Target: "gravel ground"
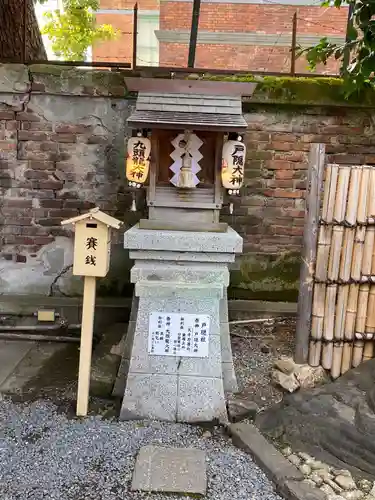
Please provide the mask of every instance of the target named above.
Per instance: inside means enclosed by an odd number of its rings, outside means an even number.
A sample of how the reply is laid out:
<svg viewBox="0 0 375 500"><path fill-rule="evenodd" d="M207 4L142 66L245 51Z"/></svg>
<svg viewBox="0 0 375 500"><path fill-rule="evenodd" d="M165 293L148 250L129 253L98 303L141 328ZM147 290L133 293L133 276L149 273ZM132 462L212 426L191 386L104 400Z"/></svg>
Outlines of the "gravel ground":
<svg viewBox="0 0 375 500"><path fill-rule="evenodd" d="M248 455L232 446L229 438L218 428L211 430L211 434L199 427L177 424L106 421L97 416L81 420L72 419L57 411L55 405L46 401L15 403L5 397L0 403L0 500L39 500L43 499L56 500L138 500L142 499L165 500L182 499L179 495L155 494L131 492L130 487L135 458L140 447L150 444L184 447L194 447L206 450L208 470L208 493L205 498L213 500L280 500L262 471L252 461Z"/></svg>
<svg viewBox="0 0 375 500"><path fill-rule="evenodd" d="M234 364L240 390L243 396L255 401L261 409L265 408L281 400L283 395L282 391L271 384L270 373L274 361L281 356L293 356L295 329L295 319L289 318L284 320L276 319L269 324L261 323L251 323L247 325L231 325L231 335Z"/></svg>

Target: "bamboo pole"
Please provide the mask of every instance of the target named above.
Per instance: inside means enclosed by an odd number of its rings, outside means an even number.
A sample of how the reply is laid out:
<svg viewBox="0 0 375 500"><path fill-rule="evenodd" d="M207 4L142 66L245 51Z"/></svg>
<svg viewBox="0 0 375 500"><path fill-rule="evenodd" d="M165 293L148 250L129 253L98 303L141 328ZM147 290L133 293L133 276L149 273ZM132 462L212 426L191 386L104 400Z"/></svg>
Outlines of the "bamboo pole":
<svg viewBox="0 0 375 500"><path fill-rule="evenodd" d="M309 365L313 367L316 367L320 365L320 361L322 349L322 342L319 340L311 340L309 346Z"/></svg>
<svg viewBox="0 0 375 500"><path fill-rule="evenodd" d="M304 242L303 247L298 304L298 313L296 329L296 340L295 361L302 364L307 363L308 359L309 338L310 334L312 309L313 279L315 270L317 246L320 205L320 195L322 188L324 172L325 156L325 144L312 144L310 149L308 174L306 196L305 223L303 240Z"/></svg>
<svg viewBox="0 0 375 500"><path fill-rule="evenodd" d="M359 290L359 284L351 284L349 287L349 294L348 298L346 314L344 332L344 336L345 340L354 340L355 336L355 328L357 313L358 302Z"/></svg>
<svg viewBox="0 0 375 500"><path fill-rule="evenodd" d="M335 312L337 290L337 284L331 284L327 285L325 301L324 319L323 330L323 338L328 341L332 341L334 337Z"/></svg>
<svg viewBox="0 0 375 500"><path fill-rule="evenodd" d="M367 318L367 314L369 298L369 288L370 290L369 284L361 284L359 288L358 302L357 313L355 328L356 337L360 336L365 337L365 331Z"/></svg>
<svg viewBox="0 0 375 500"><path fill-rule="evenodd" d="M370 167L364 166L362 170L361 183L359 196L358 201L357 222L364 225L367 221L368 199L371 171Z"/></svg>
<svg viewBox="0 0 375 500"><path fill-rule="evenodd" d="M353 255L353 251L355 235L355 228L344 228L344 235L341 255L339 277L340 281L344 282L348 282L350 279L351 268Z"/></svg>
<svg viewBox="0 0 375 500"><path fill-rule="evenodd" d="M345 219L346 212L349 183L351 171L351 166L339 167L339 172L334 210L333 218L334 222L341 224Z"/></svg>
<svg viewBox="0 0 375 500"><path fill-rule="evenodd" d="M338 280L340 265L340 259L343 241L344 232L344 228L341 226L333 226L332 240L329 257L328 270L328 281L336 281Z"/></svg>
<svg viewBox="0 0 375 500"><path fill-rule="evenodd" d="M372 340L368 341L367 340L364 344L363 355L363 362L367 361L373 358L374 356L374 344Z"/></svg>
<svg viewBox="0 0 375 500"><path fill-rule="evenodd" d="M324 318L325 302L326 288L326 284L322 283L315 283L314 288L313 300L312 311L312 315L311 336L313 339L318 340L322 338L323 330Z"/></svg>
<svg viewBox="0 0 375 500"><path fill-rule="evenodd" d="M345 323L348 302L349 294L349 285L342 285L338 287L336 313L334 328L334 340L340 340L344 339Z"/></svg>
<svg viewBox="0 0 375 500"><path fill-rule="evenodd" d="M375 168L373 167L372 166L370 173L370 179L369 194L368 203L367 214L368 218L374 218L375 216Z"/></svg>
<svg viewBox="0 0 375 500"><path fill-rule="evenodd" d="M316 270L315 275L315 279L319 281L327 281L328 266L332 235L332 226L325 225L321 225L319 230L319 234L317 252Z"/></svg>
<svg viewBox="0 0 375 500"><path fill-rule="evenodd" d="M352 366L355 367L359 366L361 364L363 357L364 340L356 340L353 345L353 349Z"/></svg>
<svg viewBox="0 0 375 500"><path fill-rule="evenodd" d="M352 364L353 346L352 342L345 342L343 348L342 362L341 369L341 374L345 373L350 369Z"/></svg>
<svg viewBox="0 0 375 500"><path fill-rule="evenodd" d="M359 196L359 193L361 181L362 167L356 166L351 168L350 182L349 187L348 200L345 219L347 223L352 226L356 224L357 218L357 212Z"/></svg>
<svg viewBox="0 0 375 500"><path fill-rule="evenodd" d="M366 339L370 335L372 335L372 339L375 335L375 287L373 284L370 288L369 292L367 310L367 314L366 318L365 327Z"/></svg>
<svg viewBox="0 0 375 500"><path fill-rule="evenodd" d="M327 370L330 370L332 366L333 356L333 342L328 342L323 345L322 354L322 367Z"/></svg>
<svg viewBox="0 0 375 500"><path fill-rule="evenodd" d="M371 269L370 278L372 282L374 282L375 276L375 244L374 242L372 253ZM370 227L373 228L373 226L371 226L367 228L367 231L370 230Z"/></svg>
<svg viewBox="0 0 375 500"><path fill-rule="evenodd" d="M361 274L361 280L368 280L371 278L372 270L372 262L374 249L375 235L375 226L367 226L365 230L365 238L364 243L362 263Z"/></svg>
<svg viewBox="0 0 375 500"><path fill-rule="evenodd" d="M331 376L334 380L335 379L339 377L341 373L342 360L343 356L343 342L334 342L333 347L332 363L331 370Z"/></svg>
<svg viewBox="0 0 375 500"><path fill-rule="evenodd" d="M356 281L360 281L361 277L362 261L363 258L364 242L366 232L366 228L364 226L360 226L356 228L354 245L353 250L353 254L351 270L351 278Z"/></svg>
<svg viewBox="0 0 375 500"><path fill-rule="evenodd" d="M326 179L324 185L324 193L322 215L322 220L327 223L333 223L334 208L335 204L336 190L338 178L339 169L338 165L329 164L331 165L327 165L326 174Z"/></svg>

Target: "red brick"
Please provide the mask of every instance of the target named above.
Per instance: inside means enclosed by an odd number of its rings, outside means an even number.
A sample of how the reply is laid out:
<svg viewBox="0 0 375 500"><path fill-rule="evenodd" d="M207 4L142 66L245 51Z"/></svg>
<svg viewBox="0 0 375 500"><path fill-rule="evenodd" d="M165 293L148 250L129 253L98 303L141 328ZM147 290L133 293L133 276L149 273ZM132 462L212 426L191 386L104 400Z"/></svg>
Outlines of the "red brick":
<svg viewBox="0 0 375 500"><path fill-rule="evenodd" d="M14 120L15 118L15 113L14 111L10 111L0 110L0 120Z"/></svg>
<svg viewBox="0 0 375 500"><path fill-rule="evenodd" d="M53 171L55 166L55 163L52 161L36 161L30 160L28 163L31 170L46 170Z"/></svg>
<svg viewBox="0 0 375 500"><path fill-rule="evenodd" d="M293 164L289 161L283 160L273 159L268 161L267 160L266 167L267 169L278 170L276 169L284 170L293 168Z"/></svg>
<svg viewBox="0 0 375 500"><path fill-rule="evenodd" d="M63 188L63 182L55 180L40 180L39 182L38 180L38 185L39 189L44 189L49 190L47 189L55 190L59 190Z"/></svg>
<svg viewBox="0 0 375 500"><path fill-rule="evenodd" d="M272 190L268 190L264 191L264 195L269 197L280 198L302 198L304 195L304 191L298 190L290 190L278 189L274 189Z"/></svg>
<svg viewBox="0 0 375 500"><path fill-rule="evenodd" d="M21 125L22 130L44 131L49 132L47 131L52 131L52 124L48 122L22 122Z"/></svg>
<svg viewBox="0 0 375 500"><path fill-rule="evenodd" d="M26 208L32 208L32 200L19 198L13 198L15 199L10 198L6 198L3 200L3 204L5 207Z"/></svg>
<svg viewBox="0 0 375 500"><path fill-rule="evenodd" d="M57 133L53 135L52 135L51 139L54 141L64 143L75 143L77 142L77 138L76 135L69 133Z"/></svg>
<svg viewBox="0 0 375 500"><path fill-rule="evenodd" d="M40 170L26 170L24 173L24 177L27 179L37 180L44 179L48 179L49 176L47 172Z"/></svg>
<svg viewBox="0 0 375 500"><path fill-rule="evenodd" d="M275 178L278 179L292 179L294 174L294 172L290 170L277 170L275 173Z"/></svg>
<svg viewBox="0 0 375 500"><path fill-rule="evenodd" d="M63 204L63 202L62 200L54 199L41 199L40 202L41 207L45 208L58 209L62 208Z"/></svg>
<svg viewBox="0 0 375 500"><path fill-rule="evenodd" d="M35 141L43 141L47 140L48 137L46 133L38 131L34 131L20 130L18 133L18 139L21 141L30 141L28 140Z"/></svg>
<svg viewBox="0 0 375 500"><path fill-rule="evenodd" d="M30 112L17 112L16 115L16 119L20 121L38 122L41 121L40 117Z"/></svg>
<svg viewBox="0 0 375 500"><path fill-rule="evenodd" d="M58 125L54 128L56 133L69 134L84 134L91 129L91 127L87 125L81 124L60 124L62 125Z"/></svg>

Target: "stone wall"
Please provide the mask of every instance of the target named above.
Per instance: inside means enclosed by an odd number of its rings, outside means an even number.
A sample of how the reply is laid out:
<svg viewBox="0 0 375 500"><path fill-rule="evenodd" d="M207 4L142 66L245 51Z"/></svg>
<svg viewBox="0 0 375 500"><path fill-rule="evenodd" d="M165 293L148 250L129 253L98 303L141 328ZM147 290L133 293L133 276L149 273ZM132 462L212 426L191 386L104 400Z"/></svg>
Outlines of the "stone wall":
<svg viewBox="0 0 375 500"><path fill-rule="evenodd" d="M374 110L352 107L272 105L244 103L244 109L249 128L246 138L248 148L245 192L240 206L235 209L234 225L244 237L244 251L240 271L233 271L232 282L240 289L234 290L237 297L253 295L261 299L297 300L299 272L299 261L304 221L304 200L310 144L318 142L326 144L327 161L342 164L375 164Z"/></svg>
<svg viewBox="0 0 375 500"><path fill-rule="evenodd" d="M67 69L56 67L9 65L0 67L0 186L1 192L0 213L1 256L0 291L7 294L75 295L81 292L81 279L71 277L72 249L72 234L69 228L61 228L60 221L97 205L111 214L124 213L129 202L122 190L121 172L123 168L125 124L128 113L129 102L124 99L125 91L122 78L109 72ZM117 250L121 253L121 259L126 259L126 252Z"/></svg>
<svg viewBox="0 0 375 500"><path fill-rule="evenodd" d="M96 205L125 222L125 229L134 224L141 214L129 212L130 200L123 186L124 140L127 135L126 120L134 100L127 98L122 73L40 66L0 65L0 294L30 294L44 296L73 296L81 294L81 279L72 277L72 232L60 225L61 220L78 214ZM301 241L303 228L304 200L308 153L311 142L326 142L329 161L357 164L364 163L375 164L375 141L373 133L373 112L369 109L358 109L354 107L265 104L264 97L243 104L249 128L246 138L248 149L245 191L232 216L223 209L223 217L244 237L244 254L232 271L231 297L294 300L297 295ZM112 296L131 293L128 278L129 263L127 252L122 250L122 235L117 233L109 278L99 281L99 294Z"/></svg>

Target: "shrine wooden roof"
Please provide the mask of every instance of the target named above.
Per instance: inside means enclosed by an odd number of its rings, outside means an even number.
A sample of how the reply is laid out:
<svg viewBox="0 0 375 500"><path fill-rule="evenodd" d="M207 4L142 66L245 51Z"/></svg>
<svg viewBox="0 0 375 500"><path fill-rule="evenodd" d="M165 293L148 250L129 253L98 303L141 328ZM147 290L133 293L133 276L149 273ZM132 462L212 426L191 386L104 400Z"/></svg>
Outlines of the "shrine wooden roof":
<svg viewBox="0 0 375 500"><path fill-rule="evenodd" d="M181 129L190 128L195 130L238 131L243 131L247 128L247 124L242 114L242 105L241 96L235 95L222 95L183 93L164 93L160 91L152 92L139 91L135 109L127 121L129 125L135 128L150 128Z"/></svg>

